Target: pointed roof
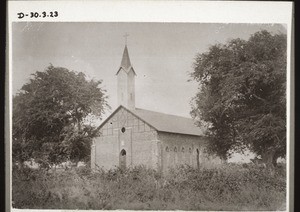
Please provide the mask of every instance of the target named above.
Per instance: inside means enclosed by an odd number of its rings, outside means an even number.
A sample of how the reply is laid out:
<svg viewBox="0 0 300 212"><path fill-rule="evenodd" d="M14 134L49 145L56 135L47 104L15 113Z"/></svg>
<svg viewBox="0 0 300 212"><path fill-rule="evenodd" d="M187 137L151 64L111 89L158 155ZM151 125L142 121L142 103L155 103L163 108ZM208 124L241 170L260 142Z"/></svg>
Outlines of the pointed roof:
<svg viewBox="0 0 300 212"><path fill-rule="evenodd" d="M130 70L133 70L134 74L136 75L136 74L131 64L128 51L127 45L126 44L123 52L123 54L121 64L119 69L117 73L117 75L122 68L126 73L129 73Z"/></svg>
<svg viewBox="0 0 300 212"><path fill-rule="evenodd" d="M122 67L126 69L130 68L131 66L131 64L128 51L127 45L126 44L123 52L123 55L120 67Z"/></svg>
<svg viewBox="0 0 300 212"><path fill-rule="evenodd" d="M137 108L134 110L130 110L121 105L97 128L99 129L118 111L122 108L123 108L138 118L145 122L156 130L162 132L166 132L180 134L199 136L205 136L205 130L204 128L200 128L196 126L194 120L191 118L187 118L179 116L162 113Z"/></svg>

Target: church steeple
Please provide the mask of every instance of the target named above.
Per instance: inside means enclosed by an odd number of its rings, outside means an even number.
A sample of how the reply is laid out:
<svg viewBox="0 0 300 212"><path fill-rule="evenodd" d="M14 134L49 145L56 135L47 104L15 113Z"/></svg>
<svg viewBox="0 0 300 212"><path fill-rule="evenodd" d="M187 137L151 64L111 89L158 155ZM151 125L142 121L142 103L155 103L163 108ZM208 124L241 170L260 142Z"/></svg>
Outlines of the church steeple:
<svg viewBox="0 0 300 212"><path fill-rule="evenodd" d="M116 75L117 75L117 80L118 80L117 84L118 88L117 92L118 98L118 105L122 105L127 108L131 110L135 110L135 78L136 74L134 70L130 61L127 45L125 43L125 47L124 49L120 67L119 68Z"/></svg>
<svg viewBox="0 0 300 212"><path fill-rule="evenodd" d="M126 44L123 52L122 61L121 59L121 64L117 73L115 74L118 75L118 73L121 71L119 70L123 70L127 73L130 73L128 72L133 71L134 75L136 75L136 74L131 64L128 51L127 45Z"/></svg>
<svg viewBox="0 0 300 212"><path fill-rule="evenodd" d="M127 70L128 69L131 67L131 64L128 51L127 46L126 44L123 52L123 55L120 67L122 67Z"/></svg>

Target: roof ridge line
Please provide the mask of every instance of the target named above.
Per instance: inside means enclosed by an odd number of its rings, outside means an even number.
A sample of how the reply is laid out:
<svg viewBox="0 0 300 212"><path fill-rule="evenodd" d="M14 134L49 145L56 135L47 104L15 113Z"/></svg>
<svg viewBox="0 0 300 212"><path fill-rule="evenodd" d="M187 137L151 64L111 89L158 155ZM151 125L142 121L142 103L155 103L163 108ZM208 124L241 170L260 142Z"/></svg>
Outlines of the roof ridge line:
<svg viewBox="0 0 300 212"><path fill-rule="evenodd" d="M163 112L156 111L145 109L140 108L136 108L136 109L141 110L152 112L158 113L166 115L179 117L182 118L190 119L194 120L191 116L190 118L188 117L180 116L178 115L170 114Z"/></svg>

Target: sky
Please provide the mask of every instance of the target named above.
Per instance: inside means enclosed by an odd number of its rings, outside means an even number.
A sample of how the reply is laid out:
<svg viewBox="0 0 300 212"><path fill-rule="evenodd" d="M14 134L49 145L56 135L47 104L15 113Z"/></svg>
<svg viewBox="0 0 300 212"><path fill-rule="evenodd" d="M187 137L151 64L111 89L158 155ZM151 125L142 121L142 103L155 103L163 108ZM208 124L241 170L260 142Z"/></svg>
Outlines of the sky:
<svg viewBox="0 0 300 212"><path fill-rule="evenodd" d="M283 25L263 24L229 24L173 23L108 23L98 22L94 23L82 22L47 22L14 22L12 29L12 92L14 96L23 85L30 79L31 75L37 71L42 71L51 64L55 66L62 67L79 72L84 72L88 79L103 80L101 87L107 91L108 103L111 107L102 117L102 121L117 108L117 80L116 73L120 65L125 44L125 33L130 34L127 38L127 43L130 59L136 73L136 107L190 118L190 102L198 89L198 84L190 79L189 75L193 70L193 63L197 54L206 52L210 46L219 43L224 43L235 38L247 39L255 32L265 29L273 33L286 33L286 29ZM233 156L233 161L250 160L239 156Z"/></svg>
<svg viewBox="0 0 300 212"><path fill-rule="evenodd" d="M136 107L166 113L188 117L191 109L190 104L191 98L196 94L198 86L196 82L188 82L190 74L193 70L193 63L197 53L202 53L208 50L209 46L218 43L223 43L234 38L248 39L250 35L262 29L266 29L274 33L285 32L285 28L281 25L243 24L209 24L187 23L88 23L81 22L71 23L63 23L59 22L53 23L25 22L13 23L12 34L13 63L12 78L12 90L15 95L23 84L27 82L31 74L37 71L42 71L50 64L79 72L84 72L89 79L93 78L103 81L102 87L107 90L108 102L112 109L107 111L105 116L109 115L117 106L117 82L116 73L120 65L125 43L124 34L128 33L127 44L130 58L137 75L136 80Z"/></svg>

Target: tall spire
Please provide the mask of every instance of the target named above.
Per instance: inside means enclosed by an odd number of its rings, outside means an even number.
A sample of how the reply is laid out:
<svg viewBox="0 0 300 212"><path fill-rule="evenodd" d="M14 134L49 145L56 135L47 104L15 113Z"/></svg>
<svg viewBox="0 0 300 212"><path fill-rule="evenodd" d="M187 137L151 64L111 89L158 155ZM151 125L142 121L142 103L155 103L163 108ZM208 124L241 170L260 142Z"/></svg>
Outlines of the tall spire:
<svg viewBox="0 0 300 212"><path fill-rule="evenodd" d="M120 70L124 70L127 74L132 70L135 76L136 74L134 70L130 61L127 45L125 45L121 62L121 64L116 74L117 76L120 71Z"/></svg>
<svg viewBox="0 0 300 212"><path fill-rule="evenodd" d="M135 109L135 77L136 75L134 70L131 64L127 47L127 45L125 45L122 58L120 67L116 75L117 75L117 87L118 105L122 105L128 109L133 110Z"/></svg>
<svg viewBox="0 0 300 212"><path fill-rule="evenodd" d="M126 44L123 52L123 55L120 67L124 68L126 70L130 68L131 66L131 64L128 51L127 46Z"/></svg>
<svg viewBox="0 0 300 212"><path fill-rule="evenodd" d="M128 51L126 43L124 48L123 55L120 67L116 75L117 75L118 79L118 87L117 91L118 97L118 105L122 105L128 109L130 110L134 110L135 108L135 77L136 75L130 61Z"/></svg>

